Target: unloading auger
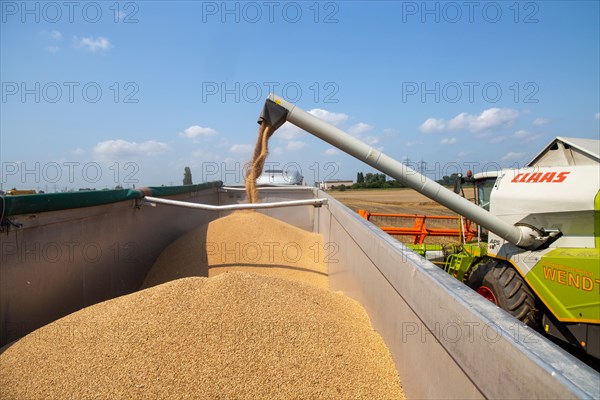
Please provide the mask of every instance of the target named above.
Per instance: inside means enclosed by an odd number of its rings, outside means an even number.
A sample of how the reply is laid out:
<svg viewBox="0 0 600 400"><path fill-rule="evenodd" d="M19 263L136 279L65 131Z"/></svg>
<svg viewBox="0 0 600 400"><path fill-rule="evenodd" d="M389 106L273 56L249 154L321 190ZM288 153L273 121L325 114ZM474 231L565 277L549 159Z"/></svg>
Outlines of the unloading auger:
<svg viewBox="0 0 600 400"><path fill-rule="evenodd" d="M455 212L467 218L521 248L531 250L543 247L548 241L557 237L561 234L555 230L547 231L542 227L536 227L528 225L512 225L467 200L407 166L334 126L316 117L297 106L271 93L266 101L258 122L265 122L276 129L287 121L323 140L328 143L406 185Z"/></svg>

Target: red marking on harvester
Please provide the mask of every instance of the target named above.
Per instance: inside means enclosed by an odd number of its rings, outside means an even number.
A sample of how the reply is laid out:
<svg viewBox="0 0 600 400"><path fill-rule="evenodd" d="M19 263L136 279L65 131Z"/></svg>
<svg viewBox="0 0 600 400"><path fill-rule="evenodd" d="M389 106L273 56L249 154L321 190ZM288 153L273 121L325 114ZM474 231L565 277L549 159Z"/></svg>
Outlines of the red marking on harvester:
<svg viewBox="0 0 600 400"><path fill-rule="evenodd" d="M515 176L511 181L513 183L560 183L566 180L567 176L571 173L568 171L561 172L548 172L544 173L540 172L530 173L520 173Z"/></svg>

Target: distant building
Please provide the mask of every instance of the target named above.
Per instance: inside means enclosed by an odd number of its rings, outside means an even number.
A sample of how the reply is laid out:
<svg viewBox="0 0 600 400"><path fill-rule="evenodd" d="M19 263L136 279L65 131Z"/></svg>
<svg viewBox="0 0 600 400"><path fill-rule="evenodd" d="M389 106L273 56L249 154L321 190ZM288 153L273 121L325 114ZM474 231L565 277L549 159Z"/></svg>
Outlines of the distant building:
<svg viewBox="0 0 600 400"><path fill-rule="evenodd" d="M334 189L338 187L343 185L347 187L351 186L354 182L352 180L334 179L335 180L330 180L324 181L319 184L319 188L322 190L327 190Z"/></svg>

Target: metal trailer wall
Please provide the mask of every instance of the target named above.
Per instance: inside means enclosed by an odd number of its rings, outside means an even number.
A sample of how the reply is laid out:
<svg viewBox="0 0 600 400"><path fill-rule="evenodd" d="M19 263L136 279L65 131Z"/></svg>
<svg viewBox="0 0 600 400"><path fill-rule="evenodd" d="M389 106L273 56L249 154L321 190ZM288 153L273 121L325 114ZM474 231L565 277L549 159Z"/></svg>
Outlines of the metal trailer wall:
<svg viewBox="0 0 600 400"><path fill-rule="evenodd" d="M315 190L315 197L329 197L329 203L317 211L314 230L324 235L324 241L337 250L328 263L329 282L331 290L340 290L361 303L367 310L374 328L380 333L390 350L408 398L430 399L525 398L600 398L600 375L587 366L524 325L450 276L438 267L409 250L405 246L321 191Z"/></svg>
<svg viewBox="0 0 600 400"><path fill-rule="evenodd" d="M115 203L96 206L13 216L11 221L24 225L0 234L0 347L15 340L44 325L79 309L99 302L138 290L147 272L163 249L180 235L217 217L215 212L184 209L178 207L141 205L139 200L128 200ZM170 199L218 205L217 187L168 197Z"/></svg>

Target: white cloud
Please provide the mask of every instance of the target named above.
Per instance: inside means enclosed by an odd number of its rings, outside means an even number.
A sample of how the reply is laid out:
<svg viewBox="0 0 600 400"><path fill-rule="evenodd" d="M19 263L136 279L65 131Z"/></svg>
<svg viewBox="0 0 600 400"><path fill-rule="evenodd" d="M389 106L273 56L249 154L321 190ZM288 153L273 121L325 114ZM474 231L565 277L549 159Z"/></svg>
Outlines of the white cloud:
<svg viewBox="0 0 600 400"><path fill-rule="evenodd" d="M165 143L151 140L139 143L126 141L121 139L109 140L97 143L93 149L94 154L101 157L111 159L134 156L153 156L165 153L171 150L171 147Z"/></svg>
<svg viewBox="0 0 600 400"><path fill-rule="evenodd" d="M494 136L490 141L490 143L494 144L499 143L505 140L507 138L504 136Z"/></svg>
<svg viewBox="0 0 600 400"><path fill-rule="evenodd" d="M421 132L426 133L440 132L446 129L446 125L443 119L428 118L419 128Z"/></svg>
<svg viewBox="0 0 600 400"><path fill-rule="evenodd" d="M516 138L521 139L529 137L531 135L530 132L529 132L525 130L519 130L515 132L513 136Z"/></svg>
<svg viewBox="0 0 600 400"><path fill-rule="evenodd" d="M373 126L361 122L352 126L348 129L348 133L360 140L368 144L369 145L373 146L379 143L380 139L375 135L364 135L373 130Z"/></svg>
<svg viewBox="0 0 600 400"><path fill-rule="evenodd" d="M424 144L423 143L423 142L417 140L413 140L406 143L407 148L408 147L411 147Z"/></svg>
<svg viewBox="0 0 600 400"><path fill-rule="evenodd" d="M307 112L311 114L324 121L329 123L333 125L338 125L348 119L348 115L341 113L336 113L332 112L322 109L312 109ZM285 122L276 132L275 134L277 138L288 140L293 139L297 139L302 136L306 134L303 130L288 122Z"/></svg>
<svg viewBox="0 0 600 400"><path fill-rule="evenodd" d="M307 147L307 144L299 140L303 136L307 133L286 121L278 130L274 135L279 139L289 141L285 146L285 150L294 151ZM348 132L362 141L373 146L379 143L380 139L375 135L365 135L374 129L372 125L361 122L348 128ZM307 111L311 114L324 121L333 125L339 125L348 120L349 116L343 113L336 113L317 108ZM386 134L391 135L396 132L391 129L385 129Z"/></svg>
<svg viewBox="0 0 600 400"><path fill-rule="evenodd" d="M525 153L523 152L510 152L501 158L502 161L517 161L523 158L524 155L525 157Z"/></svg>
<svg viewBox="0 0 600 400"><path fill-rule="evenodd" d="M461 113L450 121L449 124L450 129L461 129L466 128L474 132L478 132L482 130L496 128L504 125L509 126L515 122L519 115L519 111L514 109L504 108L491 108L486 110L485 110L478 116L465 113Z"/></svg>
<svg viewBox="0 0 600 400"><path fill-rule="evenodd" d="M88 51L95 52L98 50L107 50L112 47L112 46L108 39L103 37L98 37L95 39L91 37L87 37L79 38L75 35L74 40L77 47L85 47Z"/></svg>
<svg viewBox="0 0 600 400"><path fill-rule="evenodd" d="M516 121L519 116L519 111L514 109L506 108L491 108L483 111L480 115L475 115L464 112L457 115L449 121L442 119L428 118L419 128L423 133L442 132L446 131L467 130L474 132L479 132L485 130L498 128L504 126L510 126Z"/></svg>
<svg viewBox="0 0 600 400"><path fill-rule="evenodd" d="M534 120L533 119L533 124L536 125L544 125L549 123L550 121L548 119L539 117Z"/></svg>
<svg viewBox="0 0 600 400"><path fill-rule="evenodd" d="M445 138L440 141L440 144L444 145L448 145L455 144L457 141L457 139L453 137L451 138Z"/></svg>
<svg viewBox="0 0 600 400"><path fill-rule="evenodd" d="M184 131L179 134L182 136L189 138L206 137L215 135L217 132L213 128L203 127L196 125L192 125L184 130Z"/></svg>
<svg viewBox="0 0 600 400"><path fill-rule="evenodd" d="M341 113L336 113L321 109L316 108L308 111L311 114L320 119L333 125L337 125L344 122L348 119L348 115Z"/></svg>
<svg viewBox="0 0 600 400"><path fill-rule="evenodd" d="M595 114L595 119L600 120L600 112L599 112Z"/></svg>
<svg viewBox="0 0 600 400"><path fill-rule="evenodd" d="M289 141L286 146L286 150L291 151L296 151L301 150L307 146L308 145L304 142L300 141Z"/></svg>
<svg viewBox="0 0 600 400"><path fill-rule="evenodd" d="M469 128L469 124L473 121L477 119L477 116L464 112L462 112L450 120L447 124L447 130L464 130Z"/></svg>
<svg viewBox="0 0 600 400"><path fill-rule="evenodd" d="M373 130L373 126L361 122L357 124L352 126L348 129L348 132L352 135L358 137L365 133L369 132Z"/></svg>
<svg viewBox="0 0 600 400"><path fill-rule="evenodd" d="M50 34L51 38L55 40L60 40L64 37L63 36L59 31L54 30L50 32Z"/></svg>
<svg viewBox="0 0 600 400"><path fill-rule="evenodd" d="M233 144L229 149L230 153L241 154L246 154L251 153L253 148L252 145L248 144Z"/></svg>
<svg viewBox="0 0 600 400"><path fill-rule="evenodd" d="M274 135L278 138L288 140L297 138L303 135L304 131L289 122L285 122L279 129L275 131Z"/></svg>
<svg viewBox="0 0 600 400"><path fill-rule="evenodd" d="M57 42L63 39L63 37L62 33L56 30L53 30L49 32L45 30L44 30L40 33L47 39L51 39L52 41ZM45 47L44 46L44 51L53 54L57 53L60 49L60 48L56 43L54 44L50 44Z"/></svg>
<svg viewBox="0 0 600 400"><path fill-rule="evenodd" d="M81 148L77 148L73 150L72 149L71 154L76 155L81 155L85 154L85 150Z"/></svg>
<svg viewBox="0 0 600 400"><path fill-rule="evenodd" d="M384 128L383 131L384 135L389 136L396 136L397 132L397 130L393 128Z"/></svg>
<svg viewBox="0 0 600 400"><path fill-rule="evenodd" d="M361 139L362 140L369 145L373 146L379 143L380 139L378 137L374 136L368 136Z"/></svg>
<svg viewBox="0 0 600 400"><path fill-rule="evenodd" d="M531 132L524 130L519 130L514 133L513 137L520 141L521 143L525 143L533 141L539 137L540 136L539 134L535 134Z"/></svg>
<svg viewBox="0 0 600 400"><path fill-rule="evenodd" d="M323 153L324 154L322 155L331 156L339 154L339 150L338 150L334 148L328 148L330 149L326 149Z"/></svg>

